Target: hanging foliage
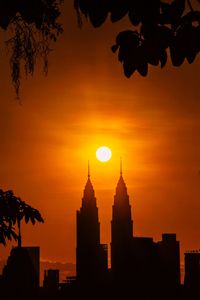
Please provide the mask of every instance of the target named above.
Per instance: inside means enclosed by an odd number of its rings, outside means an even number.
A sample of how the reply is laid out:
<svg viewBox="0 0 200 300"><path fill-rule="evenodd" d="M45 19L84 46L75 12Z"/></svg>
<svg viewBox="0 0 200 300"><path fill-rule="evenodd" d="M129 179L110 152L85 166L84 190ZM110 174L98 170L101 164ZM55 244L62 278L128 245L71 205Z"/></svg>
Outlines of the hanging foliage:
<svg viewBox="0 0 200 300"><path fill-rule="evenodd" d="M22 74L22 67L24 67L26 75L33 75L37 60L42 58L43 64L43 70L45 74L47 74L48 68L48 59L51 48L51 43L56 42L57 38L63 31L62 26L58 21L58 18L60 14L60 7L62 0L36 0L32 1L22 0L0 0L0 28L7 31L9 36L8 40L5 42L10 54L10 65L12 82L13 82L17 96L19 96L20 81Z"/></svg>

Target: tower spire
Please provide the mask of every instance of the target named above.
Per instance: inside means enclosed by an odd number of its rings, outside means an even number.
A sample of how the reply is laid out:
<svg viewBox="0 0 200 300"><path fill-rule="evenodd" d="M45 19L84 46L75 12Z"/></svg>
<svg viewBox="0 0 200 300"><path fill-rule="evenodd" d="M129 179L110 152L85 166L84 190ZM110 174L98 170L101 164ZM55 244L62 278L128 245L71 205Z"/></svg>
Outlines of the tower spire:
<svg viewBox="0 0 200 300"><path fill-rule="evenodd" d="M121 177L123 173L122 172L122 157L120 157L120 175Z"/></svg>
<svg viewBox="0 0 200 300"><path fill-rule="evenodd" d="M82 197L83 202L88 202L89 199L89 202L93 202L96 203L95 195L92 183L90 177L90 166L89 161L88 159L88 164L87 169L88 167L87 173L88 171L87 178L88 176L87 180L84 190L84 194L83 199Z"/></svg>
<svg viewBox="0 0 200 300"><path fill-rule="evenodd" d="M90 163L88 159L88 179L90 179Z"/></svg>

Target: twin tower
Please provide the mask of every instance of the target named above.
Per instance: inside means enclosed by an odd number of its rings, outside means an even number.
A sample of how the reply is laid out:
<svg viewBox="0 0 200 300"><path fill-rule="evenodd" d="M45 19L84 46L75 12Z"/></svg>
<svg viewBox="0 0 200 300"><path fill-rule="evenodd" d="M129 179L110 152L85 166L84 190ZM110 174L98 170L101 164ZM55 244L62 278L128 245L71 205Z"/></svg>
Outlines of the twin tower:
<svg viewBox="0 0 200 300"><path fill-rule="evenodd" d="M180 285L180 248L179 243L176 239L176 234L172 233L166 233L162 234L162 241L154 242L152 237L140 237L133 235L133 223L127 188L121 172L116 188L112 210L111 231L111 269L108 269L108 246L100 243L100 225L98 215L98 209L94 192L89 173L83 196L81 208L77 213L77 238L76 261L77 275L76 280L84 286L98 283L114 284L116 286L124 286L132 288L134 285L134 289L140 296L142 289L146 294L146 291L158 292L158 286L165 290L170 288L174 289ZM148 295L144 294L144 298Z"/></svg>
<svg viewBox="0 0 200 300"><path fill-rule="evenodd" d="M98 214L98 209L96 201L95 193L88 173L88 179L84 191L82 201L82 205L79 211L77 211L77 243L76 256L77 280L83 282L98 282L108 280L108 247L104 244L100 244L100 226ZM129 257L128 253L130 250L133 237L133 222L131 216L131 207L129 201L126 185L122 176L122 172L120 172L120 177L116 189L116 193L114 197L114 204L112 208L111 235L111 270L116 279L118 277L122 274L126 273L130 265Z"/></svg>
<svg viewBox="0 0 200 300"><path fill-rule="evenodd" d="M100 244L100 226L98 214L98 209L96 201L95 194L90 178L89 173L87 181L84 191L80 211L77 211L77 243L76 256L77 280L83 282L90 282L107 280L108 272L108 247L104 244ZM111 233L111 269L116 278L122 274L127 273L127 269L129 266L128 255L127 251L130 247L133 237L133 223L131 215L131 207L129 203L129 197L127 193L126 185L122 176L122 172L120 172L120 177L116 189L116 193L114 197L114 204L112 210Z"/></svg>

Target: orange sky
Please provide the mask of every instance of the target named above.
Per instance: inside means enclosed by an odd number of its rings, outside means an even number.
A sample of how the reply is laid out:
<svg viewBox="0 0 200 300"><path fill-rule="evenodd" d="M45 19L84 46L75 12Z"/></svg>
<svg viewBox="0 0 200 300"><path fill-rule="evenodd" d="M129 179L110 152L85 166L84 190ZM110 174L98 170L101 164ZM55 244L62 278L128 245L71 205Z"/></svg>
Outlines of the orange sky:
<svg viewBox="0 0 200 300"><path fill-rule="evenodd" d="M129 80L123 76L122 66L117 62L117 58L110 50L118 30L127 28L125 21L114 25L109 22L99 29L94 29L86 21L81 31L77 26L71 0L65 8L64 26L65 32L54 47L55 51L51 53L49 73L46 78L42 76L39 67L33 78L23 80L21 88L21 105L15 100L15 96L10 80L7 59L4 52L0 60L0 82L1 86L0 105L0 187L4 189L13 189L16 195L40 210L45 220L45 225L23 226L23 245L41 245L41 258L48 260L75 262L75 211L80 208L82 193L87 177L87 160L91 165L91 177L96 193L101 224L101 239L103 243L110 243L110 223L114 192L119 175L119 156L123 157L123 170L132 206L135 235L152 236L157 240L161 238L161 232L176 232L181 244L181 250L200 248L200 226L199 222L200 208L200 178L199 174L200 164L200 118L199 57L192 65L184 64L181 68L175 69L169 63L165 69L150 68L148 78L143 78L136 74ZM109 163L99 163L95 157L96 148L103 144L110 146L114 155ZM1 246L0 252L6 257L11 245L5 249Z"/></svg>

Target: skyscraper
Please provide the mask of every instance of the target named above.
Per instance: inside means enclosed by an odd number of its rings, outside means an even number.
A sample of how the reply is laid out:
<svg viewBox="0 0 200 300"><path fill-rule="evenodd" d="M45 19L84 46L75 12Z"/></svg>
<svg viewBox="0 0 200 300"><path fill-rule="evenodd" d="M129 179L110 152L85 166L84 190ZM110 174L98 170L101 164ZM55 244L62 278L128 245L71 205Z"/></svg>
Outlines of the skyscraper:
<svg viewBox="0 0 200 300"><path fill-rule="evenodd" d="M185 272L184 285L188 288L197 288L200 290L199 286L200 282L200 252L198 251L193 251L185 253Z"/></svg>
<svg viewBox="0 0 200 300"><path fill-rule="evenodd" d="M7 262L3 269L2 278L4 292L7 297L8 298L4 297L4 299L13 299L14 296L16 300L17 299L35 299L39 289L39 273L40 251L40 247L14 247L11 251L10 255L7 260Z"/></svg>
<svg viewBox="0 0 200 300"><path fill-rule="evenodd" d="M44 289L45 289L51 292L57 291L59 287L59 270L57 269L49 269L44 271L44 276L43 285Z"/></svg>
<svg viewBox="0 0 200 300"><path fill-rule="evenodd" d="M90 178L90 174L88 169L88 177L86 185L83 194L82 205L79 211L77 211L77 239L76 258L76 262L77 280L81 282L85 282L90 281L90 282L99 281L104 277L107 270L107 245L100 245L100 225L98 215L98 208L96 202L95 194Z"/></svg>
<svg viewBox="0 0 200 300"><path fill-rule="evenodd" d="M117 184L116 191L114 198L114 204L112 208L111 234L111 267L114 280L118 280L121 281L126 278L130 278L131 266L130 261L132 256L131 254L133 235L133 223L131 215L131 207L129 201L129 197L127 192L127 188L122 175L122 169L120 172L120 177Z"/></svg>
<svg viewBox="0 0 200 300"><path fill-rule="evenodd" d="M176 234L171 233L171 234L167 233L163 233L165 234L162 234L162 241L158 241L158 255L160 271L161 272L160 277L161 282L162 286L163 284L168 286L168 288L173 288L180 285L180 245L179 241L176 240Z"/></svg>

